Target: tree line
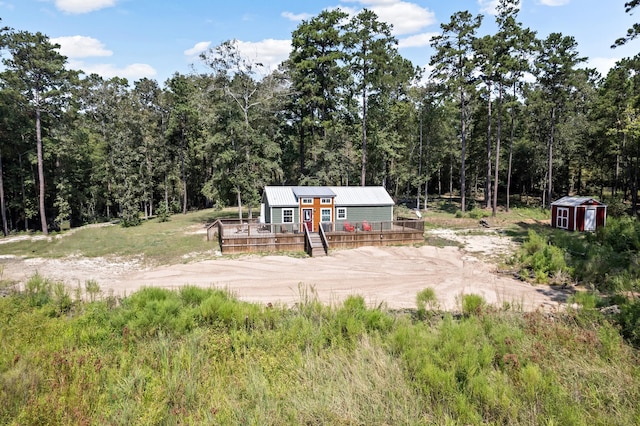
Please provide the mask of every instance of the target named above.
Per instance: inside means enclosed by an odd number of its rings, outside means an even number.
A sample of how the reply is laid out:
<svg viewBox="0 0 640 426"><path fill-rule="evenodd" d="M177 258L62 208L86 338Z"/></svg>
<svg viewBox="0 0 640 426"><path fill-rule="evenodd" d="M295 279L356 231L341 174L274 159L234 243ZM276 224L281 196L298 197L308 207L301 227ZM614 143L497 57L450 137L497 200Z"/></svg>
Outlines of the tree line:
<svg viewBox="0 0 640 426"><path fill-rule="evenodd" d="M3 231L41 229L44 233L67 220L73 226L118 217L124 225L136 225L143 217L217 206L256 207L264 185L384 185L396 199L410 199L425 209L434 195L458 194L462 212L477 205L497 211L499 206L508 210L514 194L535 196L544 207L561 194L588 194L628 201L636 214L640 149L639 79L640 56L620 60L605 77L585 66L574 38L558 32L541 39L518 21L520 0L499 0L493 33L481 36L484 17L464 11L455 13L431 42L433 52L428 70L417 67L400 55L391 27L366 8L353 17L338 9L328 10L300 23L293 33L290 57L274 71L242 55L235 40L226 41L199 55L205 71L174 75L162 84L147 77L131 83L123 78L106 79L68 68L66 59L46 35L6 28L0 30L4 69L0 74L0 204ZM618 45L636 36L632 27ZM637 5L628 3L628 13Z"/></svg>

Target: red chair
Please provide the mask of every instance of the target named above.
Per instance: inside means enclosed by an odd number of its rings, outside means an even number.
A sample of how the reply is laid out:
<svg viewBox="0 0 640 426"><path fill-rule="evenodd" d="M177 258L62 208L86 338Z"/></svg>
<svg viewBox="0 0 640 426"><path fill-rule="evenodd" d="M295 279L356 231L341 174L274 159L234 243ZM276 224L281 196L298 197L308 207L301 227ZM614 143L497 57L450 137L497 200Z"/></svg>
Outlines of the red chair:
<svg viewBox="0 0 640 426"><path fill-rule="evenodd" d="M371 231L372 229L371 225L367 222L369 221L363 221L362 224L362 230L365 231Z"/></svg>
<svg viewBox="0 0 640 426"><path fill-rule="evenodd" d="M343 227L344 225L344 230L348 232L353 232L355 231L355 227L348 222L344 222Z"/></svg>

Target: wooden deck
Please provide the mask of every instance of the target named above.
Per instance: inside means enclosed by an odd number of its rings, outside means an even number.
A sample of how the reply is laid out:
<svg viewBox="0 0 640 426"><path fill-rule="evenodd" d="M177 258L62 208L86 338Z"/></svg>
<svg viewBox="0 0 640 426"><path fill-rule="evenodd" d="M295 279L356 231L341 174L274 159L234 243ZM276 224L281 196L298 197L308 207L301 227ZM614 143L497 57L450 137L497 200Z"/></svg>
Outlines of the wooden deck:
<svg viewBox="0 0 640 426"><path fill-rule="evenodd" d="M223 254L259 252L294 251L305 251L305 235L301 224L288 223L284 224L261 224L250 221L227 223L222 219L216 223L217 230L208 233L209 239L213 239L217 235ZM392 221L370 223L371 230L363 230L362 224L354 224L354 231L333 230L335 226L329 223L324 224L328 249L341 249L368 246L403 245L420 243L424 242L424 222L420 220L396 220Z"/></svg>

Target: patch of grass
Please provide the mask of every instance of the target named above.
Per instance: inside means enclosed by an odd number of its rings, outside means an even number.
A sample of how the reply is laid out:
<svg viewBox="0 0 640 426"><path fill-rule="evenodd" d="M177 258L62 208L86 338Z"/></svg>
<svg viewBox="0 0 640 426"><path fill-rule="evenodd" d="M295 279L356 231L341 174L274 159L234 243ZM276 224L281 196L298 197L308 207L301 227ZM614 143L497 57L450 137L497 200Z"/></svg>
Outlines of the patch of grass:
<svg viewBox="0 0 640 426"><path fill-rule="evenodd" d="M101 257L105 256L124 257L140 257L146 262L155 264L178 263L185 261L185 255L191 259L210 256L211 252L219 248L216 241L207 241L204 231L207 225L219 217L234 214L229 210L222 211L210 209L202 211L172 215L170 221L162 221L155 219L144 221L139 226L129 227L112 226L96 227L85 227L74 230L68 235L62 234L54 235L47 239L37 240L24 240L0 245L0 254L10 254L29 257L50 257L54 258L74 256Z"/></svg>

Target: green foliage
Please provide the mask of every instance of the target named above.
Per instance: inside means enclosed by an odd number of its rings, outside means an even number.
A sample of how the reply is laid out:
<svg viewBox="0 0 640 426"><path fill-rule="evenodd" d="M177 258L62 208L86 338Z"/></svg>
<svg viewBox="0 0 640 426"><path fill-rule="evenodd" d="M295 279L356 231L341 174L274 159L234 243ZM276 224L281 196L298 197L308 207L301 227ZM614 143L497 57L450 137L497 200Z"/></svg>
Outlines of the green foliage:
<svg viewBox="0 0 640 426"><path fill-rule="evenodd" d="M361 296L351 296L335 307L319 305L310 290L295 309L266 308L237 301L220 290L185 287L175 291L148 287L112 305L105 301L83 302L64 316L50 316L48 307L58 306L55 297L37 307L19 293L0 299L0 332L3 337L0 358L0 424L308 424L545 424L551 419L560 424L608 424L613 417L618 424L633 424L640 414L640 383L635 358L637 354L622 341L616 329L600 318L590 322L576 322L574 314L560 315L483 311L483 315L470 315L454 319L449 313L428 323L412 321L411 316L368 307ZM631 331L637 305L630 305L628 324ZM45 286L34 279L32 290ZM420 300L432 300L428 291Z"/></svg>
<svg viewBox="0 0 640 426"><path fill-rule="evenodd" d="M473 315L478 315L482 313L485 306L486 302L482 296L474 294L466 294L462 296L462 310L463 314L468 316Z"/></svg>
<svg viewBox="0 0 640 426"><path fill-rule="evenodd" d="M438 304L436 294L434 289L430 287L427 287L417 293L416 297L416 301L418 318L423 319L427 316L427 311L432 311L437 308Z"/></svg>
<svg viewBox="0 0 640 426"><path fill-rule="evenodd" d="M25 294L29 302L29 305L33 307L41 307L47 304L51 299L51 288L52 284L50 280L37 272L28 279L25 285Z"/></svg>
<svg viewBox="0 0 640 426"><path fill-rule="evenodd" d="M565 258L565 251L559 247L549 244L547 238L529 229L527 238L522 247L520 257L520 261L524 267L528 269L533 273L536 282L541 283L547 283L550 277L566 272L571 273Z"/></svg>
<svg viewBox="0 0 640 426"><path fill-rule="evenodd" d="M618 322L621 328L621 334L636 347L640 347L640 300L636 299L629 300L620 306L621 311L618 317Z"/></svg>
<svg viewBox="0 0 640 426"><path fill-rule="evenodd" d="M156 214L159 222L166 222L170 220L170 212L169 212L165 203L160 203L158 207L156 209Z"/></svg>

